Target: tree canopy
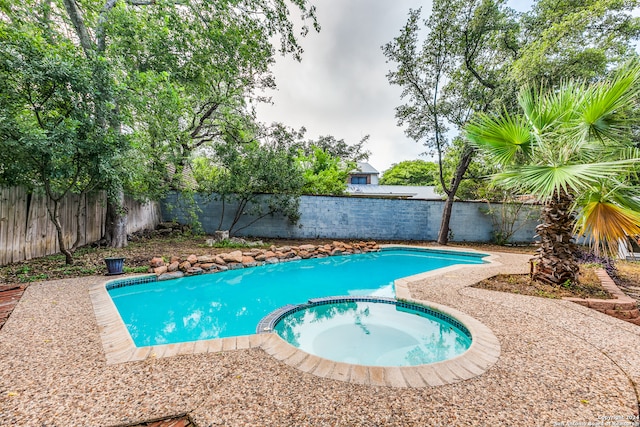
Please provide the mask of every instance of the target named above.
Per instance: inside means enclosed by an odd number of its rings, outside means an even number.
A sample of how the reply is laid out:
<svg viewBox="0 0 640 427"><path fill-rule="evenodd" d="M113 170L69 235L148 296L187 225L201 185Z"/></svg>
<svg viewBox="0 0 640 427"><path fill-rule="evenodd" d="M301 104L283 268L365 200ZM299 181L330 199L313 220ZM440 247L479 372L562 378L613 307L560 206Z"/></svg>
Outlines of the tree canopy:
<svg viewBox="0 0 640 427"><path fill-rule="evenodd" d="M319 31L314 8L305 0L255 0L200 2L89 0L31 0L24 2L0 2L0 33L3 83L0 105L3 148L0 158L0 178L3 184L21 184L46 189L52 201L67 191L86 191L90 188L107 190L109 195L106 236L113 246L126 245L126 214L119 203L125 190L140 198L157 197L169 188L179 186L178 179L196 151L221 141L241 143L256 125L253 106L264 99L257 95L259 89L275 87L269 68L273 64L277 43L281 53L300 58L303 53L297 39L312 27ZM298 27L290 17L295 9L300 13L302 25ZM9 150L6 144L14 144L23 151Z"/></svg>
<svg viewBox="0 0 640 427"><path fill-rule="evenodd" d="M451 180L446 182L442 167L445 150L451 144L450 126L459 132L471 116L478 111L489 111L503 104L512 92L511 86L502 84L506 79L518 47L518 26L513 13L504 7L502 1L482 0L434 0L430 17L422 19L420 10L411 10L406 24L395 39L383 46L384 55L397 66L387 74L389 82L402 88L402 96L405 103L395 108L399 125L405 126L405 133L414 140L421 142L435 154L440 166L439 175L440 186L447 197L438 238L439 244L446 244L449 236L449 224L454 198L474 154L473 147L465 144Z"/></svg>
<svg viewBox="0 0 640 427"><path fill-rule="evenodd" d="M433 162L429 162L422 160L407 160L393 165L387 170L383 172L383 175L378 182L383 185L401 185L424 186L430 186L435 185L438 180L438 165Z"/></svg>
<svg viewBox="0 0 640 427"><path fill-rule="evenodd" d="M486 159L479 158L475 148L464 139L457 140L467 122L479 113L518 112L516 97L519 87L526 84L536 87L556 88L569 77L594 81L603 77L609 69L638 55L635 46L639 36L640 20L630 12L640 4L638 0L599 0L577 1L536 0L530 11L520 14L508 8L504 0L456 0L452 1L434 1L431 15L423 20L420 11L411 10L406 24L395 39L383 47L384 55L397 66L388 73L389 83L401 86L404 103L396 108L396 117L408 136L426 146L431 154L435 154L441 167L439 186L447 196L447 204L444 211L438 241L446 244L451 203L459 190L470 191L463 198L493 198L475 178L484 171L491 172Z"/></svg>

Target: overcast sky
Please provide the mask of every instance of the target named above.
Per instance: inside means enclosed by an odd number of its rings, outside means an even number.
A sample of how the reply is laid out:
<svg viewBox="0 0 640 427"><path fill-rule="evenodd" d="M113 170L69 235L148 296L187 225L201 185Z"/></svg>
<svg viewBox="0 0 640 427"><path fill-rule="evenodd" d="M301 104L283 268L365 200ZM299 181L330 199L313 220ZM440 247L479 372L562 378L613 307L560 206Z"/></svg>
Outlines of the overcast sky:
<svg viewBox="0 0 640 427"><path fill-rule="evenodd" d="M305 51L301 63L288 58L279 57L273 69L278 89L272 93L273 105L262 105L258 107L258 118L264 122L281 122L293 128L307 127L307 139L314 139L322 135L332 135L353 145L366 135L371 135L366 147L372 153L368 162L381 172L401 161L427 157L420 155L425 151L425 147L405 136L402 128L397 126L394 111L396 106L401 105L400 88L389 84L385 76L394 64L387 64L380 47L398 35L407 18L409 9L423 6L423 16L430 12L430 1L406 0L315 0L318 19L322 28L320 33L311 32L300 41ZM528 9L530 0L520 1L512 0L510 6L520 10Z"/></svg>

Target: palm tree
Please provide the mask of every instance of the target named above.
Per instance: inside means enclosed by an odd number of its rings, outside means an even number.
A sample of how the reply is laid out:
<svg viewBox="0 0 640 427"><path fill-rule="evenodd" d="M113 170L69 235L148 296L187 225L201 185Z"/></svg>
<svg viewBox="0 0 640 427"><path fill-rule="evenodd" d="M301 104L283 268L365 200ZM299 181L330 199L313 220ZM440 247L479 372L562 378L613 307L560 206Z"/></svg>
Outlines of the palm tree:
<svg viewBox="0 0 640 427"><path fill-rule="evenodd" d="M633 113L638 106L640 91L640 65L635 64L624 67L609 79L593 84L566 82L558 90L535 90L527 87L519 93L518 100L523 113L518 115L505 112L498 116L480 115L466 127L466 137L479 148L487 152L501 167L501 172L492 177L494 183L514 192L536 196L543 204L540 223L536 229L539 238L534 279L553 284L577 283L578 264L574 256L576 248L573 238L575 233L585 234L596 250L614 251L620 239L640 234L640 201L638 188L629 184L634 163L640 161L640 150L634 145L632 127L638 122Z"/></svg>

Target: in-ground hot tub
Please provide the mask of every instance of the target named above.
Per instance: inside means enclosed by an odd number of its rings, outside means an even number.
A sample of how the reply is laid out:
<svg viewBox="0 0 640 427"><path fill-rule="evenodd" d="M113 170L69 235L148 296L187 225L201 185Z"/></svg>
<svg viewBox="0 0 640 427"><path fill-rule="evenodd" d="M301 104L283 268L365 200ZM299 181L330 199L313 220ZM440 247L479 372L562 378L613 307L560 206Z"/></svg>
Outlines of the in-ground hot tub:
<svg viewBox="0 0 640 427"><path fill-rule="evenodd" d="M284 307L270 314L258 325L258 332L274 332L291 345L303 351L332 361L371 366L413 366L433 363L457 357L468 350L472 342L471 334L465 326L454 318L439 311L425 306L398 301L392 298L372 297L347 297L314 298L306 304Z"/></svg>

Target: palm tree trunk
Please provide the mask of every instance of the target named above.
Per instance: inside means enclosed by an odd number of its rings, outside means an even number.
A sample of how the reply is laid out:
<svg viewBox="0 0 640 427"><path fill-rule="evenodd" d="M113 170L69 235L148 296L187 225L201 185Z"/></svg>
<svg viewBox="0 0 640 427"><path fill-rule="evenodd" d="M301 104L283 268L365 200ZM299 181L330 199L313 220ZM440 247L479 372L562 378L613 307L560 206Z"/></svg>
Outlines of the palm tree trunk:
<svg viewBox="0 0 640 427"><path fill-rule="evenodd" d="M553 285L559 285L567 283L577 284L579 267L575 256L577 247L573 239L574 213L572 209L573 196L563 191L559 191L545 205L541 211L541 223L536 228L537 235L540 239L535 259L535 266L532 279Z"/></svg>

